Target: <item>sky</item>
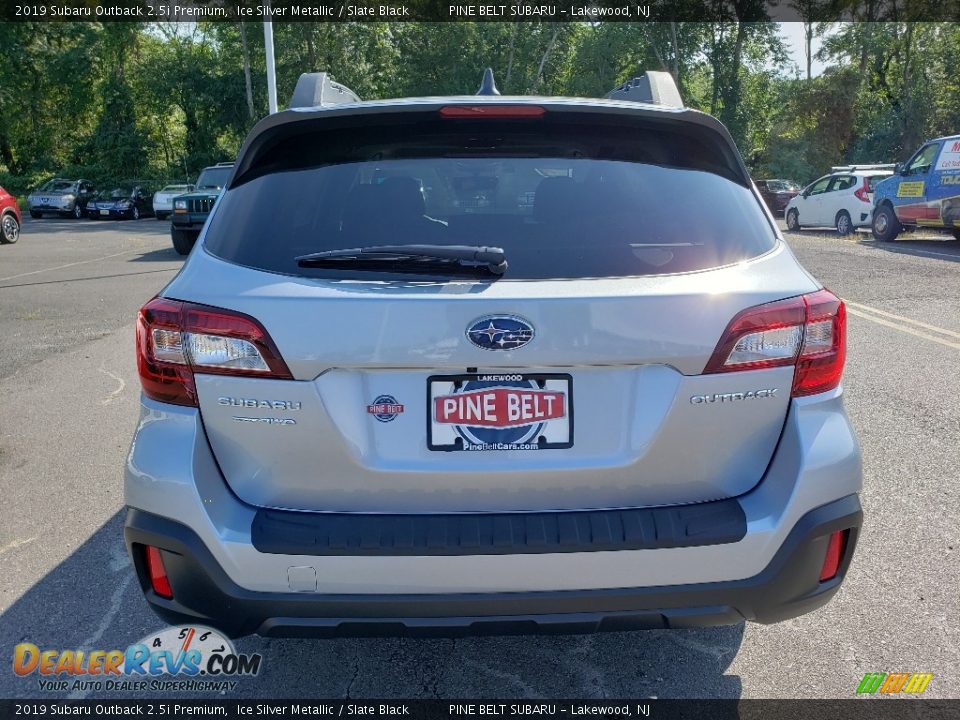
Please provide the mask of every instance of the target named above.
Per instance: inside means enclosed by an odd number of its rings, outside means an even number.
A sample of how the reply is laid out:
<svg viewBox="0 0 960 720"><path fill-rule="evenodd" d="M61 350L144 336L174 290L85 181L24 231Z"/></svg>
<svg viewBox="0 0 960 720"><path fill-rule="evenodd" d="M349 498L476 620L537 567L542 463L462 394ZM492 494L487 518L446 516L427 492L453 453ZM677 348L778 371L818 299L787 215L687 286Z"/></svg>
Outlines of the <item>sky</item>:
<svg viewBox="0 0 960 720"><path fill-rule="evenodd" d="M791 53L792 58L803 76L805 76L806 68L804 33L802 22L780 23L780 33ZM825 65L814 57L812 68L812 76L818 76L824 71ZM821 45L821 39L814 36L812 49L815 56Z"/></svg>

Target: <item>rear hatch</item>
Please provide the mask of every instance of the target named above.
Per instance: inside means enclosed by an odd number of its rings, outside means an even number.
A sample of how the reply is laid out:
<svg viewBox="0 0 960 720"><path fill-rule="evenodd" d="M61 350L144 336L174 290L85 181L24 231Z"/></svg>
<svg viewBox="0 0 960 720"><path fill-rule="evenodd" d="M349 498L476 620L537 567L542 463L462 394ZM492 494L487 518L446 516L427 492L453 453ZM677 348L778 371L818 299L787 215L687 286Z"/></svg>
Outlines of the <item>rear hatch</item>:
<svg viewBox="0 0 960 720"><path fill-rule="evenodd" d="M195 374L196 394L210 445L233 492L252 505L307 510L375 512L510 511L650 506L701 502L742 494L759 482L774 452L790 401L793 365L719 374L702 374L731 319L745 308L813 291L817 287L774 233L724 132L701 120L693 122L607 107L597 111L548 105L542 114L479 120L444 116L442 109L298 119L252 143L206 231L203 247L162 294L167 298L243 313L259 322L289 373ZM296 261L319 252L387 245L502 247L507 270L402 255Z"/></svg>

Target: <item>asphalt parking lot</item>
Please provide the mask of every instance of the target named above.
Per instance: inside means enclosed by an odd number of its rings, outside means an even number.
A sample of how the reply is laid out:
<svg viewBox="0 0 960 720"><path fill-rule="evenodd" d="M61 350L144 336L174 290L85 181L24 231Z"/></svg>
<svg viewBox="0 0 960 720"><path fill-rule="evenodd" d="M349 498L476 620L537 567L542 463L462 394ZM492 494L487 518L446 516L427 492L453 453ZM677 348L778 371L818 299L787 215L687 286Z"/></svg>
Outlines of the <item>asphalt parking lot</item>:
<svg viewBox="0 0 960 720"><path fill-rule="evenodd" d="M863 446L865 526L853 567L839 595L824 610L771 627L752 624L697 631L657 631L581 636L418 640L386 639L318 641L247 638L238 642L239 650L264 654L262 674L239 683L232 697L587 697L851 697L864 672L933 672L926 696L960 698L960 399L960 242L936 236L910 236L899 243L879 244L862 232L844 239L833 233L790 234L788 241L808 270L849 303L849 351L845 381L847 407ZM170 246L166 222L25 220L19 244L0 247L0 656L10 658L14 644L30 641L43 648L121 649L162 626L141 598L122 544L122 468L136 417L139 388L134 362L133 324L137 308L172 278L182 262ZM40 696L35 676L21 679L0 663L0 698Z"/></svg>

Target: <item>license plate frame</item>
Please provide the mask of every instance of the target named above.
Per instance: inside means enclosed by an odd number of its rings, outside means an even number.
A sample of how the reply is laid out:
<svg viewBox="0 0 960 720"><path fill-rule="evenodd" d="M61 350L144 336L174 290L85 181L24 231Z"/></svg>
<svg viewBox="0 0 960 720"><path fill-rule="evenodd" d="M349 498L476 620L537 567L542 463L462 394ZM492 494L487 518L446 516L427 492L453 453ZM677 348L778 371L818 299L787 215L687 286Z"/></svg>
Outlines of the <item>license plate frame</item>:
<svg viewBox="0 0 960 720"><path fill-rule="evenodd" d="M107 209L99 209L99 214L102 215L109 215L110 213L111 212Z"/></svg>
<svg viewBox="0 0 960 720"><path fill-rule="evenodd" d="M573 377L568 373L487 372L483 373L441 374L428 376L426 383L426 409L425 413L427 448L432 451L451 452L503 452L570 449L574 444ZM528 425L514 424L507 427L482 427L461 425L448 421L438 423L436 401L440 398L448 398L461 393L474 392L471 388L459 389L472 383L477 391L505 390L504 395L531 396L530 409L534 411L535 395L544 401L542 409L552 408L549 396L563 395L563 416L534 419Z"/></svg>

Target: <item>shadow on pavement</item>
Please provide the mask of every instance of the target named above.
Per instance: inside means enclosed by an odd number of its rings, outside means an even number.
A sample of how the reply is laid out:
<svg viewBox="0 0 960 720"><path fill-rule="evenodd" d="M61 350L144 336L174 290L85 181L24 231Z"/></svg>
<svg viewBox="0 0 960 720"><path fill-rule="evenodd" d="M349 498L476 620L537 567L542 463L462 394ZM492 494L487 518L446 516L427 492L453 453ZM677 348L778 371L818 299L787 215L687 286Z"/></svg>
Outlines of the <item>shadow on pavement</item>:
<svg viewBox="0 0 960 720"><path fill-rule="evenodd" d="M130 258L128 262L183 262L186 258L180 255L173 249L172 245L169 247L155 250L143 253L135 257Z"/></svg>
<svg viewBox="0 0 960 720"><path fill-rule="evenodd" d="M890 252L895 254L910 255L921 257L931 257L945 260L949 262L960 262L960 241L946 235L941 239L936 240L927 238L919 238L915 239L907 235L894 242L882 242L871 239L860 240L858 244L865 247Z"/></svg>
<svg viewBox="0 0 960 720"><path fill-rule="evenodd" d="M79 220L48 217L33 219L24 213L21 233L24 237L37 233L48 233L81 235L102 232L106 230L126 230L130 232L158 234L169 234L169 222L161 222L151 217L138 220L90 220L85 218Z"/></svg>
<svg viewBox="0 0 960 720"><path fill-rule="evenodd" d="M122 277L147 275L156 273L173 272L180 268L162 268L164 269L146 270L138 272L124 273L118 273L103 275L42 281L28 282L0 285L0 290L11 288L19 288L32 286L55 285L65 284L77 282L92 281L117 278Z"/></svg>
<svg viewBox="0 0 960 720"><path fill-rule="evenodd" d="M241 678L229 697L248 698L310 697L389 698L738 698L741 693L741 678L724 674L741 646L744 624L700 630L644 631L590 635L416 640L402 638L376 639L304 640L245 638L236 642L239 652L263 654L262 670L257 678ZM151 612L134 577L122 541L123 511L115 514L83 544L0 614L0 655L8 658L0 670L0 698L52 698L66 695L39 691L36 674L25 677L14 676L9 663L16 643L30 642L42 649L120 650L164 626ZM10 572L13 553L0 558L0 573ZM118 693L91 693L88 697L118 697ZM191 697L224 697L195 694ZM143 696L157 697L157 690Z"/></svg>

